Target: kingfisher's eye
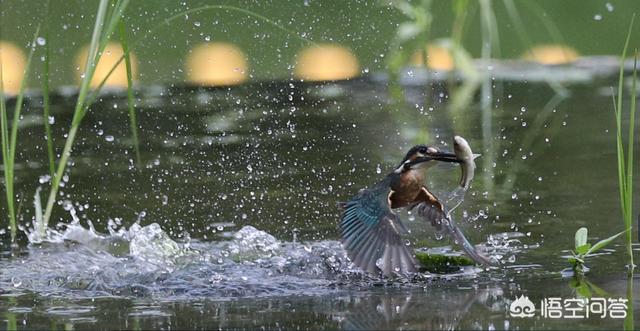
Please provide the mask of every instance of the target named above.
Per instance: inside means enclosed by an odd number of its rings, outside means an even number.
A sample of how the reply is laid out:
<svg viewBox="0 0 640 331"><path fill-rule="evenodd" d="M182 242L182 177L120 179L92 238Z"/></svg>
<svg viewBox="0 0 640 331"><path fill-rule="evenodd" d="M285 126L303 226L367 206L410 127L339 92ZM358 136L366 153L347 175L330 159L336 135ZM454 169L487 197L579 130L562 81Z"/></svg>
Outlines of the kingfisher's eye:
<svg viewBox="0 0 640 331"><path fill-rule="evenodd" d="M427 154L427 150L428 151L426 147L423 147L419 149L418 152L422 154Z"/></svg>

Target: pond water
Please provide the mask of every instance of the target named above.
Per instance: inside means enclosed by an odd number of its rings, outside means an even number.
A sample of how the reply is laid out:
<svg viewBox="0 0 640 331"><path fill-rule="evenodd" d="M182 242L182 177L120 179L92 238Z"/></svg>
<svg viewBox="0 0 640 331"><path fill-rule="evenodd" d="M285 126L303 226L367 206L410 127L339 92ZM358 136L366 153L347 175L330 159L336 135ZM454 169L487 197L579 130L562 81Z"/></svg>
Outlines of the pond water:
<svg viewBox="0 0 640 331"><path fill-rule="evenodd" d="M26 235L20 235L20 248L12 251L4 241L0 263L0 309L4 327L68 329L118 328L141 329L160 328L441 329L622 328L622 319L593 317L582 319L516 318L509 316L509 304L523 294L537 304L547 297L575 298L571 280L561 277L576 229L587 226L592 241L624 230L619 211L611 88L616 84L616 69L603 59L555 68L496 63L490 87L470 93L470 102L452 110L464 97L462 88L433 73L409 69L401 85L403 103L390 96L386 77L376 74L349 81L313 84L288 81L254 83L232 88L208 88L166 85L140 87L137 101L142 153L141 167L136 166L128 125L126 96L119 90L106 91L84 120L48 237L43 243L29 243ZM490 269L468 268L458 273L390 280L369 277L350 264L338 240L336 202L343 201L390 172L412 144L425 143L451 149L453 134L465 136L477 152L482 153L473 186L454 216L469 238L500 260L500 267ZM40 96L35 91L28 96L21 132L17 171L23 230L29 234L36 188L46 197L48 173ZM628 297L624 249L616 243L589 261L588 280L614 298ZM53 98L53 137L62 137L70 121L76 91L61 87ZM459 250L446 238L440 240L427 223L403 212L412 240L422 246ZM444 164L432 169L427 185L440 196L455 187L460 170ZM640 303L634 298L634 317L640 317ZM634 278L636 299L640 285Z"/></svg>

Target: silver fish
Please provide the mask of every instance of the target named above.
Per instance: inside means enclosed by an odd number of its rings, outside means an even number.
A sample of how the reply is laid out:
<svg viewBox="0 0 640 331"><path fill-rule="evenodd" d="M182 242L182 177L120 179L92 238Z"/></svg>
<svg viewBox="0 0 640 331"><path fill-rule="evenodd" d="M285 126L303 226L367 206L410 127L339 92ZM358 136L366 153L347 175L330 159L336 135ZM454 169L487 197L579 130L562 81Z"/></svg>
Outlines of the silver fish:
<svg viewBox="0 0 640 331"><path fill-rule="evenodd" d="M456 157L462 161L461 166L461 178L459 183L460 187L466 191L469 187L472 180L473 179L476 166L474 160L481 155L473 153L469 144L463 137L459 136L454 136L454 150Z"/></svg>

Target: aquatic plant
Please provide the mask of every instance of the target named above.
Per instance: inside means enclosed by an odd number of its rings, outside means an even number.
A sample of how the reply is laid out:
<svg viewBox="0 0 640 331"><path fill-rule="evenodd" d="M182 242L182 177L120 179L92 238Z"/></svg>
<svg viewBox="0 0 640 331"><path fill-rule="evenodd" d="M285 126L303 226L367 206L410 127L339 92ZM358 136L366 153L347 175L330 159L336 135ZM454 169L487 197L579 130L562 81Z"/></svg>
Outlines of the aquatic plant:
<svg viewBox="0 0 640 331"><path fill-rule="evenodd" d="M141 162L132 81L132 75L129 44L126 38L126 30L122 18L129 0L101 0L98 7L95 23L72 121L62 153L56 165L50 122L49 80L50 46L45 41L45 49L42 85L43 95L43 112L45 133L51 180L51 187L44 212L36 217L37 232L42 236L45 232L52 213L61 180L66 168L80 124L90 106L97 98L102 87L121 62L125 61L127 77L127 95L130 125L136 157L136 164L140 167ZM14 170L18 125L23 102L25 79L22 80L12 118L12 123L10 132L1 77L2 67L0 62L0 127L4 173L4 180L11 234L11 241L15 242L17 232L14 184ZM118 25L120 29L120 40L124 53L94 91L90 91L90 84L97 64L106 46ZM257 13L237 7L224 5L207 5L181 12L166 19L145 34L140 40L144 40L147 35L174 20L194 12L209 10L229 10L241 12L258 18L310 44L316 43ZM28 76L40 27L39 25L33 38L24 76ZM36 206L37 211L42 207Z"/></svg>
<svg viewBox="0 0 640 331"><path fill-rule="evenodd" d="M101 0L99 5L86 63L70 129L55 173L52 179L52 183L42 220L39 224L39 233L43 235L48 225L56 198L62 176L71 153L76 134L83 118L90 106L98 97L100 91L110 76L121 63L125 61L128 82L127 91L130 124L135 147L137 162L140 166L140 156L132 84L132 74L129 56L130 46L126 38L124 25L121 21L124 12L129 2L128 0L117 0L110 11L106 10L110 0ZM107 44L115 30L116 26L120 26L120 36L124 54L116 62L97 87L90 93L89 88L96 66ZM146 36L174 20L194 12L209 10L228 10L237 11L260 19L310 44L316 43L259 14L239 7L224 5L206 5L183 11L164 20L139 38L137 42L145 40Z"/></svg>
<svg viewBox="0 0 640 331"><path fill-rule="evenodd" d="M43 101L43 123L45 130L45 138L47 145L47 154L49 165L49 174L52 179L55 172L55 157L53 141L53 137L51 132L50 109L51 102L50 101L50 58L51 54L50 49L50 41L48 29L45 33L45 51L43 57L42 91Z"/></svg>
<svg viewBox="0 0 640 331"><path fill-rule="evenodd" d="M0 61L0 135L4 175L4 181L7 204L7 209L10 226L11 243L15 243L17 231L15 202L14 187L14 170L16 150L17 146L18 126L22 110L25 86L36 45L36 41L40 28L39 24L33 37L22 80L17 96L14 110L12 116L12 122L10 132L9 128L2 74L2 64Z"/></svg>
<svg viewBox="0 0 640 331"><path fill-rule="evenodd" d="M635 12L630 22L622 54L619 68L618 91L617 99L613 96L613 104L616 122L616 143L618 178L618 183L620 198L620 204L624 225L630 230L633 226L633 180L635 119L637 92L637 55L634 56L634 65L632 79L631 99L629 113L629 123L627 129L628 134L627 149L625 154L623 142L622 113L622 102L624 86L624 62L627 52L635 18ZM627 314L624 323L624 330L634 330L633 297L633 274L635 266L633 257L632 236L632 232L627 230L626 239L626 248L628 256L628 267L627 298L629 303Z"/></svg>
<svg viewBox="0 0 640 331"><path fill-rule="evenodd" d="M139 170L141 166L141 160L139 144L137 123L136 116L134 99L132 77L132 68L129 48L126 36L126 30L124 21L121 21L119 25L121 46L122 46L127 78L127 96L130 128L133 140L136 159L136 164Z"/></svg>
<svg viewBox="0 0 640 331"><path fill-rule="evenodd" d="M587 242L588 238L588 228L582 227L576 231L574 238L575 244L574 250L571 251L572 255L566 259L572 264L574 275L583 275L588 270L585 265L585 259L591 255L602 249L624 233L628 233L630 229L628 229L605 239L603 239L592 245L593 244Z"/></svg>
<svg viewBox="0 0 640 331"><path fill-rule="evenodd" d="M109 11L109 0L101 0L99 4L86 62L72 121L63 150L57 165L57 169L52 179L51 187L42 220L42 224L37 224L41 229L36 229L43 236L48 224L58 192L59 186L72 150L73 145L81 122L89 108L90 104L87 99L89 91L89 86L102 53L121 18L129 2L128 0L117 0L111 7Z"/></svg>
<svg viewBox="0 0 640 331"><path fill-rule="evenodd" d="M416 259L426 271L436 273L452 273L459 272L462 267L475 265L475 262L466 256L460 255L433 254L426 252L415 252Z"/></svg>
<svg viewBox="0 0 640 331"><path fill-rule="evenodd" d="M621 56L621 61L619 69L618 89L617 98L613 97L613 104L616 122L616 142L617 160L618 178L621 209L625 228L629 229L633 227L633 183L634 149L635 117L637 90L636 86L637 66L637 59L634 59L634 64L632 84L629 113L629 121L627 129L628 139L625 152L623 141L622 114L622 105L624 85L624 62L627 52L635 18L634 14L629 26L624 47ZM626 247L628 255L629 268L631 274L635 266L633 260L632 237L632 232L628 231L626 237Z"/></svg>
<svg viewBox="0 0 640 331"><path fill-rule="evenodd" d="M406 21L401 23L398 27L389 49L389 55L387 64L391 77L390 82L393 84L397 83L398 78L398 74L402 67L406 65L411 57L417 50L421 51L422 58L426 64L427 58L425 46L429 35L432 19L430 8L431 8L431 0L423 0L417 4L413 4L408 1L403 0L393 1L389 4L407 17ZM401 93L396 85L391 87Z"/></svg>

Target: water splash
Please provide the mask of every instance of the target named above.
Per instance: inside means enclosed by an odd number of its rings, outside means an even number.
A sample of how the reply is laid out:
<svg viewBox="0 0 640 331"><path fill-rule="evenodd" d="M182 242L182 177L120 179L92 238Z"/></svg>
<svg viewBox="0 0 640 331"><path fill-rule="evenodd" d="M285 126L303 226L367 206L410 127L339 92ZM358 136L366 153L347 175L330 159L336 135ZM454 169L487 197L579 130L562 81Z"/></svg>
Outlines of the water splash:
<svg viewBox="0 0 640 331"><path fill-rule="evenodd" d="M283 242L268 233L247 225L234 232L225 232L219 241L205 242L175 242L156 222L145 226L135 223L128 228L116 228L118 222L112 222L108 234L100 234L90 225L82 226L74 213L72 204L64 204L74 220L62 230L47 229L45 237L29 236L39 241L32 241L25 255L12 259L0 260L0 267L4 271L0 276L0 287L19 294L28 291L46 295L62 295L69 297L117 296L122 297L150 297L177 300L193 298L222 298L304 295L322 295L346 289L389 284L408 286L422 286L434 280L433 275L418 275L410 278L390 280L374 277L364 273L352 264L338 241L328 240L312 242ZM461 277L477 274L480 269L470 268Z"/></svg>

